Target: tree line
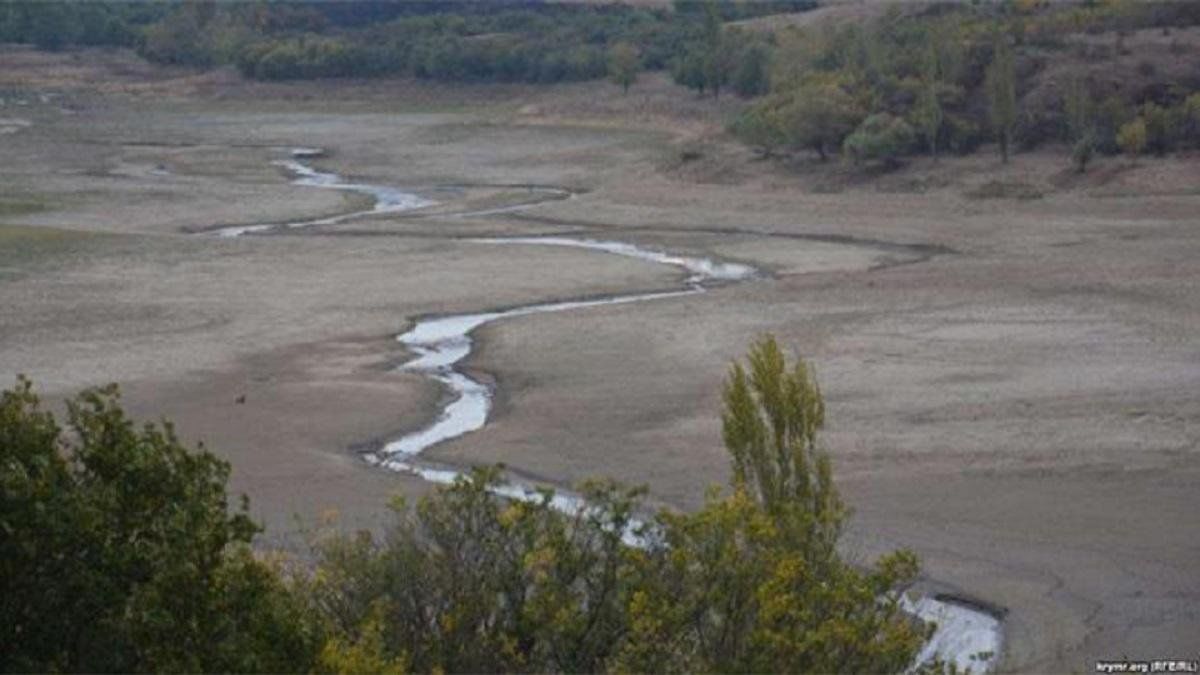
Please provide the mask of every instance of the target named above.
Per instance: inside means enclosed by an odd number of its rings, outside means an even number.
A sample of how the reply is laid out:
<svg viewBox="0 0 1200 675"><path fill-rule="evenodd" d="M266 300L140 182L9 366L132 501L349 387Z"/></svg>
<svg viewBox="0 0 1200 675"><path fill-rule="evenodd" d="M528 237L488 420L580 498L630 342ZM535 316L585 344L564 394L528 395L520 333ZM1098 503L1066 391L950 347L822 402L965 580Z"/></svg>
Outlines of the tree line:
<svg viewBox="0 0 1200 675"><path fill-rule="evenodd" d="M641 491L598 480L580 487L587 506L568 513L555 508L549 490L532 500L512 501L495 495L500 468L479 469L412 506L397 500L387 533L329 534L302 560L252 548L259 527L248 518L246 500L231 506L224 489L231 467L204 450L181 446L169 423L138 425L124 416L115 387L87 391L69 403L65 429L43 406L27 380L0 394L0 669L5 671L570 672L903 672L931 629L900 610L900 594L919 570L912 553L894 551L867 568L848 565L836 548L848 510L834 485L830 460L818 441L825 413L818 385L803 360L788 361L773 339L765 338L731 368L724 389L723 437L733 465L728 491L712 490L696 512L646 514Z"/></svg>
<svg viewBox="0 0 1200 675"><path fill-rule="evenodd" d="M722 87L729 86L742 97L752 97L764 94L769 90L769 63L772 45L770 41L750 32L724 26L725 18L716 2L701 4L696 12L701 15L700 27L689 40L681 46L671 64L671 74L676 83L697 91L702 97L707 91L715 98L719 97Z"/></svg>
<svg viewBox="0 0 1200 675"><path fill-rule="evenodd" d="M983 143L994 141L1004 162L1015 148L1031 148L1048 141L1070 144L1074 163L1081 171L1096 153L1113 154L1124 151L1132 155L1200 147L1197 87L1196 79L1118 91L1081 74L1058 86L1057 99L1034 101L1027 97L1038 73L1055 60L1090 48L1102 58L1120 57L1124 36L1137 29L1153 28L1163 32L1200 23L1200 4L1173 2L1106 2L1050 3L1029 0L993 3L947 4L925 12L892 12L874 24L852 24L806 31L778 30L769 45L770 74L768 91L729 126L733 134L765 156L811 151L822 160L838 153L857 163L871 161L893 166L910 154L970 153ZM1105 50L1066 42L1067 35L1094 35L1116 30L1117 49ZM1151 82L1154 65L1142 62L1137 76Z"/></svg>
<svg viewBox="0 0 1200 675"><path fill-rule="evenodd" d="M526 0L499 2L466 1L453 3L372 1L349 3L273 2L216 3L209 0L187 0L174 3L84 2L77 3L11 2L0 6L0 42L29 42L47 50L79 45L132 46L147 59L158 63L206 67L233 63L247 77L263 79L297 79L402 75L450 81L493 81L552 82L595 79L606 76L611 53L617 45L632 45L638 56L638 69L668 69L699 42L708 11L726 21L814 7L816 0L677 0L672 9L635 7L623 4L577 5Z"/></svg>

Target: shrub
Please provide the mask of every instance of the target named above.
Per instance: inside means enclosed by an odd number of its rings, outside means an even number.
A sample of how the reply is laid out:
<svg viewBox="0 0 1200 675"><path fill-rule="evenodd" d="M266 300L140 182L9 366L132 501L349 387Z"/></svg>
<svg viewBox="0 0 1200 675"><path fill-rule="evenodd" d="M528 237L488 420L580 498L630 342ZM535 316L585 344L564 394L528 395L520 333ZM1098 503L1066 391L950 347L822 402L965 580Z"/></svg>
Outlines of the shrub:
<svg viewBox="0 0 1200 675"><path fill-rule="evenodd" d="M1147 129L1145 123L1140 117L1122 126L1117 135L1117 142L1120 147L1132 160L1136 160L1146 147L1147 143Z"/></svg>
<svg viewBox="0 0 1200 675"><path fill-rule="evenodd" d="M793 147L810 149L818 153L822 161L826 160L828 151L840 147L844 139L864 118L865 114L856 99L836 84L812 84L801 87L791 94L790 100L779 107L778 113L779 123L788 142Z"/></svg>
<svg viewBox="0 0 1200 675"><path fill-rule="evenodd" d="M616 84L622 87L626 94L630 86L636 81L638 71L640 67L640 57L635 47L627 43L620 43L611 48L609 53L608 70L611 80Z"/></svg>
<svg viewBox="0 0 1200 675"><path fill-rule="evenodd" d="M916 135L911 126L901 118L895 117L886 113L879 113L869 117L851 134L845 140L843 149L857 163L866 160L881 160L886 166L896 166L899 158L911 150L916 140Z"/></svg>
<svg viewBox="0 0 1200 675"><path fill-rule="evenodd" d="M776 151L786 143L787 138L779 119L779 113L776 102L768 101L761 105L752 107L739 116L731 126L730 131L740 140L751 147L762 156L767 157L774 155Z"/></svg>
<svg viewBox="0 0 1200 675"><path fill-rule="evenodd" d="M183 6L162 21L149 26L144 33L144 39L139 49L139 53L148 60L160 63L195 66L211 66L214 58L210 36L202 27L195 12L187 10L187 6Z"/></svg>
<svg viewBox="0 0 1200 675"><path fill-rule="evenodd" d="M29 382L20 378L15 388L0 395L0 668L6 671L296 671L311 667L318 639L299 604L272 568L252 557L247 546L258 529L246 516L247 504L230 513L225 487L230 467L207 452L187 450L177 441L170 425L137 427L122 414L115 387L85 392L68 404L68 434L41 405Z"/></svg>
<svg viewBox="0 0 1200 675"><path fill-rule="evenodd" d="M705 75L703 54L699 48L693 48L682 52L673 62L671 68L671 74L674 82L690 89L694 89L703 96L708 81Z"/></svg>
<svg viewBox="0 0 1200 675"><path fill-rule="evenodd" d="M770 53L767 46L759 42L754 42L739 51L731 82L734 91L742 97L751 97L766 94L769 90Z"/></svg>

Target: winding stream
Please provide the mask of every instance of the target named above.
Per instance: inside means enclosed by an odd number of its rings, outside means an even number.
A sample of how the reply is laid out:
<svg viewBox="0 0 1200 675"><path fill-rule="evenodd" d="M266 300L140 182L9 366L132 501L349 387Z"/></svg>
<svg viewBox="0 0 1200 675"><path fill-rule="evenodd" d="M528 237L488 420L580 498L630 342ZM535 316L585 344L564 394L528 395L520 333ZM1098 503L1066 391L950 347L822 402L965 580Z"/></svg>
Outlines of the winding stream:
<svg viewBox="0 0 1200 675"><path fill-rule="evenodd" d="M402 212L433 205L432 201L394 187L345 182L336 174L317 171L298 160L319 157L324 153L318 149L300 148L292 151L292 159L276 161L275 165L280 166L295 176L293 183L297 185L316 187L367 194L375 200L371 208L318 219L281 224L261 224L220 228L213 232L220 237L236 237L248 234L262 233L283 228L297 228L335 224L363 216Z"/></svg>
<svg viewBox="0 0 1200 675"><path fill-rule="evenodd" d="M440 484L453 483L463 472L453 467L435 464L421 458L423 452L434 445L483 428L492 406L493 390L457 367L473 350L472 332L487 323L529 315L578 310L610 305L660 300L704 293L711 287L750 280L762 274L752 266L649 249L625 242L557 236L482 238L464 240L481 245L530 245L581 248L673 266L687 273L683 289L629 294L593 299L532 304L509 309L476 313L423 317L396 339L415 355L397 370L418 373L444 384L452 398L430 425L391 441L364 457L368 462L391 470L415 474L425 480ZM951 598L924 596L914 600L903 598L904 609L926 621L937 622L937 628L918 656L914 667L940 657L962 670L985 671L994 668L1000 649L1002 636L999 618ZM295 149L291 159L275 162L294 175L297 185L358 192L370 195L376 201L371 209L303 222L228 227L215 230L216 236L233 237L285 229L334 224L363 216L401 212L432 205L432 201L393 187L346 182L336 174L317 171L300 160L322 156L318 149ZM536 487L508 477L495 491L502 496L524 500L543 499ZM578 495L556 488L552 507L572 514L588 507ZM438 215L466 217L503 213L531 207L539 201L482 210ZM642 523L636 523L624 533L625 542L636 547L647 544L635 531ZM561 197L565 191L557 188L542 188Z"/></svg>

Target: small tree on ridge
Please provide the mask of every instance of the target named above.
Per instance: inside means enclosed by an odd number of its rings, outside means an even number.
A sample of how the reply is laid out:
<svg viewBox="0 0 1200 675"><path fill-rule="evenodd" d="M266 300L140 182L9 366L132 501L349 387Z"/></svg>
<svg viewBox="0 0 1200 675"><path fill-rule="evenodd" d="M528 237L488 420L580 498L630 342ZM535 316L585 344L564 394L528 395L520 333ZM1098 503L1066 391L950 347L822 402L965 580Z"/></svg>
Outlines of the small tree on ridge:
<svg viewBox="0 0 1200 675"><path fill-rule="evenodd" d="M631 85L635 83L641 66L639 53L633 45L622 42L615 45L610 49L608 65L609 76L613 83L622 87L623 93L627 94Z"/></svg>

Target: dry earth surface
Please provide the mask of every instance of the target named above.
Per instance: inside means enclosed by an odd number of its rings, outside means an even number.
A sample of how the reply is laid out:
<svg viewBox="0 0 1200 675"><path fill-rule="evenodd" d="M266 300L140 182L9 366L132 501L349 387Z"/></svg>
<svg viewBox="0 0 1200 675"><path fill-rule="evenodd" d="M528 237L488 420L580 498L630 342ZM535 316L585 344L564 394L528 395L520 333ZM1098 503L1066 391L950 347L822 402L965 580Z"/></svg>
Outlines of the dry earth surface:
<svg viewBox="0 0 1200 675"><path fill-rule="evenodd" d="M801 160L788 167L759 161L717 132L732 103L711 107L651 76L624 98L600 85L452 88L401 81L265 85L242 82L235 75L152 69L117 51L51 56L10 49L0 57L0 148L0 378L26 372L55 400L86 386L117 380L136 415L172 418L185 440L202 439L234 464L234 490L247 492L274 545L296 546L323 511L337 510L345 527L379 527L391 493L421 494L419 481L370 469L356 452L431 421L443 393L424 379L391 370L406 356L392 338L420 315L680 286L675 270L601 253L540 246L491 246L461 240L476 235L559 233L613 239L753 263L771 277L690 297L525 317L484 327L469 368L498 384L497 405L487 429L433 448L432 458L465 465L503 461L518 472L560 486L597 474L649 485L655 501L683 508L697 505L706 486L727 478L717 416L726 364L767 330L816 364L829 406L828 443L845 496L855 509L846 551L865 560L890 547L909 546L921 556L930 589L953 591L1005 612L1004 670L1092 670L1094 658L1195 657L1200 616L1200 523L1195 508L1200 430L1199 165L1194 158L1101 161L1084 177L1070 173L1063 152L1021 154L1005 168L990 154L915 163L895 174L869 175ZM363 181L407 187L441 204L403 217L369 218L287 234L225 240L195 233L219 225L286 222L364 208L358 195L294 186L273 162L295 145L329 148L317 165ZM528 184L566 186L579 196L493 216L463 218L451 213L528 201Z"/></svg>

